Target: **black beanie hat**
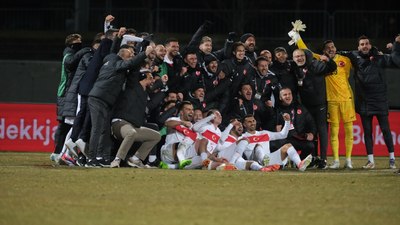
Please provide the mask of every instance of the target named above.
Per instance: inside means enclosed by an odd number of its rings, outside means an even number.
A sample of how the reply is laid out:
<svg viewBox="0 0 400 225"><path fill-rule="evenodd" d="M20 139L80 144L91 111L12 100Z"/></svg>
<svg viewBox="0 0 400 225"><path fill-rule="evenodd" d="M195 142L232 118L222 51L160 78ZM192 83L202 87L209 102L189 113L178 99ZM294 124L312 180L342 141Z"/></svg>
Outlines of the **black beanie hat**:
<svg viewBox="0 0 400 225"><path fill-rule="evenodd" d="M251 33L247 33L243 34L240 38L240 41L243 43L245 43L248 38L251 37L256 37Z"/></svg>
<svg viewBox="0 0 400 225"><path fill-rule="evenodd" d="M205 56L204 57L204 62L206 66L210 64L212 61L218 61L216 57L214 56L215 55L209 54Z"/></svg>

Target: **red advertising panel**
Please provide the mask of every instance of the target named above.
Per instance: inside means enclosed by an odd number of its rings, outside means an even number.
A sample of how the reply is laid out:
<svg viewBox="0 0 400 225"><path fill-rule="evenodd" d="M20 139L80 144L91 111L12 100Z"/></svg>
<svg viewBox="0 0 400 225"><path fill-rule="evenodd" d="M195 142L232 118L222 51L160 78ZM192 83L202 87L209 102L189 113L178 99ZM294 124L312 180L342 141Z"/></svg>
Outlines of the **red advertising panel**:
<svg viewBox="0 0 400 225"><path fill-rule="evenodd" d="M0 151L27 151L48 152L52 152L54 149L54 133L57 127L58 123L56 119L56 104L16 104L0 103Z"/></svg>
<svg viewBox="0 0 400 225"><path fill-rule="evenodd" d="M56 104L16 104L0 103L0 151L25 151L52 152L54 149L54 136L58 123L56 120ZM360 118L357 114L357 121L355 121L353 129L354 137L353 155L358 155L365 156L366 152L363 137L363 131ZM400 157L400 152L399 148L400 142L400 111L390 111L389 118L395 149L395 155ZM375 117L373 123L374 154L377 156L387 156L388 152L379 126ZM345 155L344 138L343 125L341 124L339 136L340 149L339 150L340 155ZM328 150L328 155L333 155L330 146Z"/></svg>
<svg viewBox="0 0 400 225"><path fill-rule="evenodd" d="M354 138L352 155L356 155L365 156L367 155L363 136L364 134L360 117L357 113L357 119L354 123L353 128L353 132ZM384 141L383 135L379 125L376 118L374 116L373 121L373 141L374 145L373 148L375 156L388 156L388 151ZM395 150L395 155L400 157L400 152L399 148L400 142L400 111L390 111L389 116L389 122L393 139L394 146ZM339 139L339 155L345 156L344 131L343 124L340 124ZM328 155L332 155L332 151L330 147L330 143L329 142Z"/></svg>

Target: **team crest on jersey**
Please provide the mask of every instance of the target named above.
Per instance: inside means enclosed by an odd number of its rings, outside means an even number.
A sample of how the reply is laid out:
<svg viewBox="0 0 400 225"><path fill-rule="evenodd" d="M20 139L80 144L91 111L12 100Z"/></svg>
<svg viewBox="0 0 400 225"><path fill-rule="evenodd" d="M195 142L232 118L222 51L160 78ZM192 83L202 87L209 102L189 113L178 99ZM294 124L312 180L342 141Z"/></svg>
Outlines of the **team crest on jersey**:
<svg viewBox="0 0 400 225"><path fill-rule="evenodd" d="M303 68L302 70L305 74L306 72L307 74L308 70L307 68Z"/></svg>
<svg viewBox="0 0 400 225"><path fill-rule="evenodd" d="M339 61L337 65L340 67L344 67L345 66L345 62L343 61Z"/></svg>
<svg viewBox="0 0 400 225"><path fill-rule="evenodd" d="M213 83L214 86L217 86L218 84L218 80L214 80Z"/></svg>
<svg viewBox="0 0 400 225"><path fill-rule="evenodd" d="M247 70L245 68L243 71L243 75L246 75L247 74Z"/></svg>
<svg viewBox="0 0 400 225"><path fill-rule="evenodd" d="M201 71L200 73L200 71L197 71L195 72L196 76L200 76Z"/></svg>
<svg viewBox="0 0 400 225"><path fill-rule="evenodd" d="M301 109L297 109L297 114L300 114L298 115L302 114L302 110Z"/></svg>
<svg viewBox="0 0 400 225"><path fill-rule="evenodd" d="M202 104L204 109L205 107L206 109L206 103L204 102Z"/></svg>
<svg viewBox="0 0 400 225"><path fill-rule="evenodd" d="M257 110L258 108L259 107L255 104L253 104L253 110Z"/></svg>
<svg viewBox="0 0 400 225"><path fill-rule="evenodd" d="M271 82L271 80L266 80L266 84L270 84Z"/></svg>

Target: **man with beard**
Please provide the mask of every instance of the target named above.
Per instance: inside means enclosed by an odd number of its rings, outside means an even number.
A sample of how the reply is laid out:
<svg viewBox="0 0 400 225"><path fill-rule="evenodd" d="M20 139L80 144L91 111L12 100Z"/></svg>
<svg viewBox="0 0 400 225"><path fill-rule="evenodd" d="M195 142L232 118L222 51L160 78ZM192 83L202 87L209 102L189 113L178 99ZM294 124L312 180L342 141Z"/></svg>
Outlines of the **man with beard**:
<svg viewBox="0 0 400 225"><path fill-rule="evenodd" d="M339 154L339 130L340 120L343 120L345 132L345 139L346 159L345 168L352 169L351 157L353 145L353 123L356 119L354 104L353 92L349 83L350 71L352 67L351 61L348 57L336 54L336 46L332 40L328 40L324 42L323 49L323 54L334 60L337 65L337 70L333 72L334 74L325 77L327 98L328 113L328 117L327 119L330 124L329 128L330 130L330 140L334 158L334 162L328 167L332 169L337 169L340 167ZM308 49L299 34L299 38L296 44L302 49ZM321 55L313 53L313 57L319 59Z"/></svg>
<svg viewBox="0 0 400 225"><path fill-rule="evenodd" d="M228 163L224 165L226 169L230 165L234 165L235 169L242 170L253 170L257 171L268 172L276 170L280 168L278 164L272 166L266 167L261 166L258 162L251 160L246 160L242 158L241 152L243 152L249 143L247 139L241 137L243 133L243 127L241 122L236 119L232 119L231 122L221 134L221 138L218 145L216 149L218 158L226 159Z"/></svg>
<svg viewBox="0 0 400 225"><path fill-rule="evenodd" d="M268 50L262 50L260 53L260 58L261 56L267 59L269 67L270 66L272 65L272 53Z"/></svg>
<svg viewBox="0 0 400 225"><path fill-rule="evenodd" d="M258 123L260 123L260 119L259 115L255 112L260 109L258 107L255 103L255 98L254 98L252 86L248 83L243 83L239 92L239 96L235 98L232 102L232 107L231 118L243 118L247 115L254 115Z"/></svg>
<svg viewBox="0 0 400 225"><path fill-rule="evenodd" d="M219 67L219 62L217 58L211 54L205 56L204 60L205 70L204 80L205 96L205 100L207 103L209 109L214 108L219 110L222 115L226 115L226 108L229 102L229 92L226 90L229 88L230 82L224 75L221 71Z"/></svg>
<svg viewBox="0 0 400 225"><path fill-rule="evenodd" d="M163 44L159 44L155 46L156 57L153 62L152 67L153 65L153 69L159 77L155 77L155 79L157 79L161 78L166 75L167 75L167 65L164 61L165 55L167 54L166 49Z"/></svg>
<svg viewBox="0 0 400 225"><path fill-rule="evenodd" d="M245 55L245 45L240 42L235 42L233 45L233 57L229 59L224 60L221 65L221 69L226 78L231 79L230 96L231 99L235 98L238 94L242 83L248 82L251 77L251 73L253 72L253 68L251 62Z"/></svg>
<svg viewBox="0 0 400 225"><path fill-rule="evenodd" d="M272 72L277 76L279 83L283 86L288 87L292 90L292 94L294 101L298 101L298 94L297 89L298 89L296 76L295 75L295 70L294 72L295 65L292 60L288 60L288 55L286 49L283 47L278 47L274 49L274 59L271 66L269 67Z"/></svg>
<svg viewBox="0 0 400 225"><path fill-rule="evenodd" d="M394 148L392 136L390 129L388 117L389 111L387 93L387 85L384 76L384 68L396 66L400 68L400 35L397 35L393 44L390 45L392 51L390 55L379 53L377 49L371 45L369 38L365 36L358 37L358 50L344 54L349 57L355 69L355 89L356 97L355 101L356 111L360 115L364 131L364 139L368 157L368 161L365 166L362 167L365 169L371 169L375 168L373 150L372 127L372 121L374 116L376 116L384 138L385 143L388 149L389 155L389 168L396 168L395 163Z"/></svg>
<svg viewBox="0 0 400 225"><path fill-rule="evenodd" d="M65 42L66 47L63 52L63 57L61 71L61 77L57 93L57 120L60 122L55 133L55 148L53 154L50 155L50 159L58 163L61 156L60 154L63 148L65 140L66 140L67 134L72 126L72 121L66 118L64 106L65 102L65 96L71 84L74 75L81 59L84 55L93 50L88 47L82 49L82 38L80 34L71 34L66 37Z"/></svg>
<svg viewBox="0 0 400 225"><path fill-rule="evenodd" d="M223 164L228 163L226 159L218 157L215 150L218 144L221 137L221 131L218 126L222 123L222 117L219 111L214 109L212 109L207 113L207 117L206 117L194 124L193 129L195 131L199 134L199 146L198 151L200 154L201 159L203 168L210 170L217 169L226 166Z"/></svg>
<svg viewBox="0 0 400 225"><path fill-rule="evenodd" d="M139 78L134 80L130 79L126 86L126 88L121 94L115 105L112 122L112 131L115 137L122 142L115 158L111 163L110 167L113 168L120 167L121 160L125 160L127 154L134 142L142 142L141 146L137 150L134 156L126 159L127 164L132 167L141 168L145 167L143 163L153 147L160 141L161 137L159 132L144 126L146 117L146 112L148 97L148 90L154 82L154 79L150 71L136 73Z"/></svg>
<svg viewBox="0 0 400 225"><path fill-rule="evenodd" d="M253 88L254 92L254 101L258 109L257 112L259 112L260 124L262 129L271 130L275 129L275 125L273 117L274 115L273 106L274 108L275 102L279 96L280 85L277 78L274 73L269 70L269 63L267 59L261 56L257 58L255 63L256 69L255 73L253 73L253 77L251 80L251 84Z"/></svg>
<svg viewBox="0 0 400 225"><path fill-rule="evenodd" d="M193 105L194 109L199 109L204 112L208 110L207 102L205 100L205 92L204 88L201 84L197 84L193 89L191 93L190 92L187 98Z"/></svg>
<svg viewBox="0 0 400 225"><path fill-rule="evenodd" d="M256 43L255 36L251 33L245 33L240 37L240 41L243 43L246 50L245 54L248 59L250 60L251 64L253 64L254 66L257 56L257 55L255 51L255 47Z"/></svg>
<svg viewBox="0 0 400 225"><path fill-rule="evenodd" d="M198 86L200 85L204 87L204 81L205 71L200 67L198 63L197 56L194 51L188 51L184 57L185 67L184 67L186 71L184 75L183 74L184 78L183 84L180 90L182 91L185 99L189 98L190 92L193 88Z"/></svg>
<svg viewBox="0 0 400 225"><path fill-rule="evenodd" d="M295 164L300 171L305 171L307 167L310 163L313 155L309 155L303 160L301 160L295 148L290 144L286 144L277 150L272 153L270 151L270 141L282 139L286 138L289 130L290 124L290 115L285 112L282 116L285 121L285 124L283 128L280 132L273 132L265 130L259 131L256 130L256 121L253 115L247 115L243 120L243 125L247 132L242 135L248 139L249 144L245 150L239 154L243 155L247 159L256 161L265 166L277 164L285 166L288 160L286 159L288 158Z"/></svg>
<svg viewBox="0 0 400 225"><path fill-rule="evenodd" d="M192 125L193 117L193 105L188 101L183 101L179 107L179 117L172 117L166 120L165 125L168 129L166 138L165 143L161 148L161 160L160 167L166 169L183 169L188 165L195 164L201 166L202 161L198 153L199 143L197 137L197 133L192 130L193 124Z"/></svg>
<svg viewBox="0 0 400 225"><path fill-rule="evenodd" d="M169 90L176 91L180 91L183 80L183 76L186 72L186 70L183 66L183 59L179 52L179 43L177 39L173 38L170 38L165 41L166 54L164 58L164 62L166 63L167 67L167 71L168 79L167 84L169 88Z"/></svg>

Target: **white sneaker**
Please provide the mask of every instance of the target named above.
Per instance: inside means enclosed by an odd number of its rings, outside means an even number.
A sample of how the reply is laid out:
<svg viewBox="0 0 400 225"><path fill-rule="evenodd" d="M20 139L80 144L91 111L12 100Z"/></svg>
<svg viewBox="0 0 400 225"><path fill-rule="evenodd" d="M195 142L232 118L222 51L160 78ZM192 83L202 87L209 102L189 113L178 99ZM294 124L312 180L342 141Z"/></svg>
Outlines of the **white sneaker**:
<svg viewBox="0 0 400 225"><path fill-rule="evenodd" d="M299 163L298 167L299 171L303 171L301 172L305 171L309 164L310 164L312 160L312 156L311 154L309 155L303 160Z"/></svg>
<svg viewBox="0 0 400 225"><path fill-rule="evenodd" d="M53 153L50 155L50 160L53 162L57 162L57 157L59 157L59 154Z"/></svg>
<svg viewBox="0 0 400 225"><path fill-rule="evenodd" d="M351 159L350 161L348 160L347 159L344 167L346 169L353 169L352 163Z"/></svg>
<svg viewBox="0 0 400 225"><path fill-rule="evenodd" d="M131 157L126 160L127 164L131 167L138 168L145 168L145 166L141 160L139 158L138 160L134 159Z"/></svg>
<svg viewBox="0 0 400 225"><path fill-rule="evenodd" d="M333 163L334 164L332 164L328 167L331 169L339 169L340 167L340 161L335 160Z"/></svg>
<svg viewBox="0 0 400 225"><path fill-rule="evenodd" d="M110 164L110 167L113 168L119 168L120 166L120 161L122 161L118 158L114 159Z"/></svg>
<svg viewBox="0 0 400 225"><path fill-rule="evenodd" d="M87 157L86 150L86 144L82 139L78 139L75 143L77 147L77 149L85 155L85 157Z"/></svg>
<svg viewBox="0 0 400 225"><path fill-rule="evenodd" d="M374 169L375 168L375 164L372 162L369 161L366 163L367 164L362 167L364 169Z"/></svg>
<svg viewBox="0 0 400 225"><path fill-rule="evenodd" d="M71 140L73 139L68 139L65 143L65 145L70 152L76 157L78 157L77 149L77 145Z"/></svg>
<svg viewBox="0 0 400 225"><path fill-rule="evenodd" d="M390 159L389 162L389 168L392 169L396 169L395 160L396 159Z"/></svg>

